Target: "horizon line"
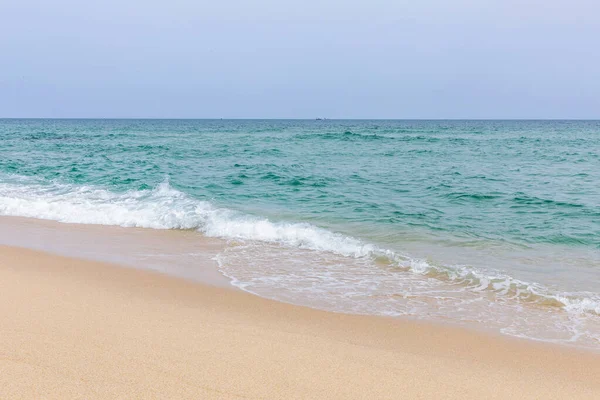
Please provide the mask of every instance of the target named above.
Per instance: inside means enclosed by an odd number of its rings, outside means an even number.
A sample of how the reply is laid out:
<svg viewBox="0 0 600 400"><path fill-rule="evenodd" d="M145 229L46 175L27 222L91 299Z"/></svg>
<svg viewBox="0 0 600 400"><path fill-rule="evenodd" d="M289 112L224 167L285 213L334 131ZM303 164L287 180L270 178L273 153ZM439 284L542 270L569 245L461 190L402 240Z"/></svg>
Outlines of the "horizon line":
<svg viewBox="0 0 600 400"><path fill-rule="evenodd" d="M271 118L251 117L247 118L241 117L227 117L229 118L213 117L200 118L192 117L0 117L0 120L204 120L209 121L228 120L283 121L600 121L600 118L325 118L321 117L309 118Z"/></svg>

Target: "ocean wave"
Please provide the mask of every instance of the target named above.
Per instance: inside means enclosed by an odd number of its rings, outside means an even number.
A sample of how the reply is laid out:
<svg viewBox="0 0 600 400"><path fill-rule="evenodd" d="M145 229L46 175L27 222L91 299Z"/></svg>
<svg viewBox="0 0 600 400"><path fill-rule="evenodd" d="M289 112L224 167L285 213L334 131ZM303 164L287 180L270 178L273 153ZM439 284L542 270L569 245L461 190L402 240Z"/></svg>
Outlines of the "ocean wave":
<svg viewBox="0 0 600 400"><path fill-rule="evenodd" d="M515 204L520 205L535 206L554 207L577 208L581 208L585 207L585 205L572 202L567 202L544 198L532 196L528 196L522 193L518 193L512 200Z"/></svg>
<svg viewBox="0 0 600 400"><path fill-rule="evenodd" d="M304 133L295 135L294 138L298 140L327 140L350 141L366 141L393 140L393 138L377 134L366 134L358 133L350 131L345 131L343 132L312 133Z"/></svg>
<svg viewBox="0 0 600 400"><path fill-rule="evenodd" d="M485 292L504 299L512 299L524 303L557 306L570 313L582 313L600 315L600 296L594 293L582 292L575 293L557 292L538 284L521 281L507 274L464 266L435 265L338 233L327 230L308 223L294 222L275 222L263 217L250 215L226 208L217 207L209 202L194 198L170 186L168 179L152 189L134 190L118 193L94 186L82 186L60 183L42 183L26 177L13 177L7 182L0 183L0 215L27 217L51 220L67 223L94 224L159 229L176 229L197 230L207 236L246 241L271 243L287 247L331 253L346 257L372 259L374 267L378 264L460 286L475 292Z"/></svg>
<svg viewBox="0 0 600 400"><path fill-rule="evenodd" d="M307 223L273 222L265 218L253 216L228 209L216 207L209 202L196 199L170 186L169 182L165 181L153 189L147 190L132 190L118 194L95 186L81 186L57 183L43 184L29 181L25 183L0 183L0 215L28 217L68 223L93 224L159 229L196 229L208 236L232 239L257 240L317 251L332 251L344 256L357 257L369 255L374 251L374 247L359 240L326 230Z"/></svg>
<svg viewBox="0 0 600 400"><path fill-rule="evenodd" d="M95 186L80 186L56 183L52 184L30 183L25 184L13 183L0 183L0 215L28 217L70 223L110 225L159 229L192 229L200 227L213 207L207 202L197 201L174 189L166 181L151 190L134 190L122 193L115 193Z"/></svg>

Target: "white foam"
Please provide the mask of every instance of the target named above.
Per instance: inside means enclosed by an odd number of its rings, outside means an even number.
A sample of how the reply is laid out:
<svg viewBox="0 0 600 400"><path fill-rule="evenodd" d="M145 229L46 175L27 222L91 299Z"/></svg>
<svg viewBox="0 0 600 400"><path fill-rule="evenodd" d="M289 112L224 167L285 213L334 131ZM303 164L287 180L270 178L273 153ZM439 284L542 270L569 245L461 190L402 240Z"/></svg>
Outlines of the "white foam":
<svg viewBox="0 0 600 400"><path fill-rule="evenodd" d="M254 216L215 206L209 202L195 199L175 189L166 181L151 190L134 190L118 193L94 186L82 186L59 183L41 183L29 178L12 176L0 182L0 215L29 217L71 223L111 225L160 229L196 229L208 236L232 239L272 243L288 247L327 252L346 257L365 258L384 257L393 265L416 274L432 277L457 285L475 292L493 292L497 296L517 299L537 296L559 302L567 312L600 314L600 296L592 293L558 293L542 286L518 280L505 274L463 266L446 266L432 265L422 260L415 260L392 251L369 244L357 239L323 229L307 223L274 222L262 217Z"/></svg>
<svg viewBox="0 0 600 400"><path fill-rule="evenodd" d="M330 251L344 256L357 257L366 256L374 252L375 247L356 239L322 229L306 223L272 222L265 218L251 216L228 209L214 207L211 203L195 199L173 188L165 181L152 190L142 190L117 193L93 186L80 186L55 183L50 185L38 184L30 182L26 184L12 183L0 183L0 215L29 217L71 223L110 225L159 229L197 229L208 236L278 243L289 246L320 251Z"/></svg>
<svg viewBox="0 0 600 400"><path fill-rule="evenodd" d="M325 230L306 223L275 223L265 219L247 216L237 217L226 211L221 211L213 214L202 231L209 236L239 239L252 240L274 243L278 243L289 246L319 251L327 251L350 257L361 257L373 254L375 247L371 245L363 243L359 240Z"/></svg>
<svg viewBox="0 0 600 400"><path fill-rule="evenodd" d="M44 185L40 184L23 185L7 183L0 184L0 215L18 216L52 220L68 223L111 225L160 229L191 229L199 227L212 209L209 203L195 200L170 187L167 181L153 190L131 191L120 193L114 193L101 188L90 186L80 186L61 184Z"/></svg>
<svg viewBox="0 0 600 400"><path fill-rule="evenodd" d="M478 286L475 282L469 286L463 282L439 279L415 273L409 273L392 265L375 265L370 258L351 258L323 252L301 252L296 249L255 242L229 246L216 257L221 272L232 280L233 284L243 290L268 298L338 312L392 316L409 316L413 318L451 321L459 324L484 326L513 336L560 343L573 343L598 348L600 344L600 320L597 316L585 313L575 313L568 309L528 306L524 303L531 300L526 297L517 297L513 282L499 281L495 288L492 279L482 279L482 284ZM505 284L511 286L507 296Z"/></svg>

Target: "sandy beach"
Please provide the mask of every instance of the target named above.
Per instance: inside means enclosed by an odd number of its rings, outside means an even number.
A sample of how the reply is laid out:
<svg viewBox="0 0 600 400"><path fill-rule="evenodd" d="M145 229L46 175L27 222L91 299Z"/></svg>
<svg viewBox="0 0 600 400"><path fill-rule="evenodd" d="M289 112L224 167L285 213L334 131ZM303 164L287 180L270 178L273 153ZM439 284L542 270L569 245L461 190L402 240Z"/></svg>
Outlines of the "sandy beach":
<svg viewBox="0 0 600 400"><path fill-rule="evenodd" d="M568 348L512 339L451 327L396 319L336 314L266 300L239 291L205 285L151 272L11 247L0 247L0 398L13 399L131 398L248 399L333 398L482 399L597 399L600 395L600 355Z"/></svg>

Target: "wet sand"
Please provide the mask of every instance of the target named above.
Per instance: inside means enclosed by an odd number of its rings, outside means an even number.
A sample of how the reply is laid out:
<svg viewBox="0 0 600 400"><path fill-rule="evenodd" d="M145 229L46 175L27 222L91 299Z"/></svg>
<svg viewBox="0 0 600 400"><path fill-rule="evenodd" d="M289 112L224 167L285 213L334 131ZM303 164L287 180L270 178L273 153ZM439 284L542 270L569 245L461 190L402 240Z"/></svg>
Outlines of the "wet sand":
<svg viewBox="0 0 600 400"><path fill-rule="evenodd" d="M568 348L512 339L453 327L396 319L336 314L271 301L238 291L146 271L11 247L0 247L0 398L51 399L93 398L220 399L366 398L381 399L600 399L600 355Z"/></svg>
<svg viewBox="0 0 600 400"><path fill-rule="evenodd" d="M214 257L225 248L226 241L220 239L207 237L193 230L163 230L87 224L67 224L54 221L20 217L0 216L0 245L29 248L66 256L113 263L124 266L160 272L170 275L223 287L231 287L230 281L218 271Z"/></svg>

